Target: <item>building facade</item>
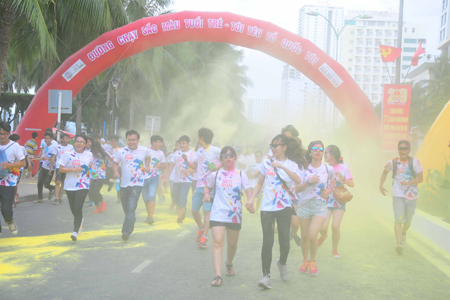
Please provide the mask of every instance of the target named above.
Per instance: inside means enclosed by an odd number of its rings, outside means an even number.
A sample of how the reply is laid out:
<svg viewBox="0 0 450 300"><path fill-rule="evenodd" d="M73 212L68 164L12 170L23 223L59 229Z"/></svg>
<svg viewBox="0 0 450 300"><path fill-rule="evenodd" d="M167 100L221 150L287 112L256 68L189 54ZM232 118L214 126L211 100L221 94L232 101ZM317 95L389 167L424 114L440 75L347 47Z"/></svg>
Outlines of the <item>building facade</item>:
<svg viewBox="0 0 450 300"><path fill-rule="evenodd" d="M245 109L245 113L247 120L256 124L266 124L268 119L269 110L271 105L273 101L268 98L247 97L243 99Z"/></svg>
<svg viewBox="0 0 450 300"><path fill-rule="evenodd" d="M441 4L440 26L439 31L439 42L438 49L442 51L442 53L448 56L450 45L450 23L448 19L450 15L450 8L448 4L449 0L440 0Z"/></svg>

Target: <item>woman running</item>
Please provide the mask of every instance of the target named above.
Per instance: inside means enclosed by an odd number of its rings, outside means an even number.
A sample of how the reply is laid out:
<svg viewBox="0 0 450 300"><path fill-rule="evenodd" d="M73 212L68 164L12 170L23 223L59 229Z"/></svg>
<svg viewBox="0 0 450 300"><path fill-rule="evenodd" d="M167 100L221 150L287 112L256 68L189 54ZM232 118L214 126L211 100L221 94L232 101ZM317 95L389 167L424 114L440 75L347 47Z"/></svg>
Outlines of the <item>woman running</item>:
<svg viewBox="0 0 450 300"><path fill-rule="evenodd" d="M319 248L327 237L327 232L330 221L332 217L332 256L335 258L341 258L337 250L340 238L340 226L345 212L346 204L341 204L333 198L333 192L329 198L327 206L328 210L325 222L320 232L320 237L318 241ZM347 165L343 164L340 150L336 145L331 145L326 148L324 157L326 162L328 162L333 168L337 178L335 188L337 187L346 185L350 187L354 187L354 183L352 175Z"/></svg>
<svg viewBox="0 0 450 300"><path fill-rule="evenodd" d="M253 208L255 198L265 182L264 194L261 205L261 222L263 233L263 242L261 255L262 263L263 278L259 281L258 286L265 288L271 288L270 270L272 259L272 250L274 242L274 229L275 221L277 222L280 248L280 258L276 261L280 271L280 276L283 281L287 281L289 277L286 263L290 248L290 235L291 217L294 212L291 199L295 197L293 192L295 183L301 184L300 171L297 163L293 161L297 149L291 146L295 144L298 149L299 145L291 142L290 138L281 134L275 137L270 145L273 154L273 158L264 160L259 166L260 173L257 185L254 190L246 205L249 210L253 212Z"/></svg>
<svg viewBox="0 0 450 300"><path fill-rule="evenodd" d="M93 154L89 151L85 151L84 147L89 139L83 135L79 135L75 137L74 150L64 153L61 157L59 162L60 166L60 173L67 173L64 184L64 188L66 192L70 206L71 211L74 217L74 229L71 238L75 242L82 230L83 217L82 212L83 205L89 190L90 182L90 169L93 165Z"/></svg>
<svg viewBox="0 0 450 300"><path fill-rule="evenodd" d="M105 182L106 178L106 164L112 160L109 155L98 141L94 141L92 144L91 151L94 161L92 169L90 173L91 182L89 192L88 194L90 199L95 203L96 209L94 210L94 214L98 214L100 212L104 212L106 208L107 204L104 200L100 192L102 187Z"/></svg>
<svg viewBox="0 0 450 300"><path fill-rule="evenodd" d="M322 162L324 150L323 142L319 141L314 141L309 144L306 156L309 165L305 172L302 184L296 187L296 193L302 192L299 198L299 202L298 215L300 219L301 239L301 245L303 256L303 262L299 273L308 273L312 276L318 275L318 271L315 260L318 246L318 242L317 238L327 216L327 200L334 188L336 181L334 171L332 167L326 165Z"/></svg>
<svg viewBox="0 0 450 300"><path fill-rule="evenodd" d="M210 217L210 227L212 232L214 243L212 254L214 271L216 276L211 284L212 287L219 287L222 283L222 257L225 235L227 236L227 245L226 276L234 276L233 261L237 248L237 244L242 221L242 204L241 200L242 190L245 190L248 200L251 195L252 189L246 173L235 169L234 164L236 160L236 152L232 147L226 146L221 150L220 157L223 168L210 174L204 192L203 202L213 202ZM210 190L214 190L214 198L210 199ZM254 210L249 212L254 213Z"/></svg>

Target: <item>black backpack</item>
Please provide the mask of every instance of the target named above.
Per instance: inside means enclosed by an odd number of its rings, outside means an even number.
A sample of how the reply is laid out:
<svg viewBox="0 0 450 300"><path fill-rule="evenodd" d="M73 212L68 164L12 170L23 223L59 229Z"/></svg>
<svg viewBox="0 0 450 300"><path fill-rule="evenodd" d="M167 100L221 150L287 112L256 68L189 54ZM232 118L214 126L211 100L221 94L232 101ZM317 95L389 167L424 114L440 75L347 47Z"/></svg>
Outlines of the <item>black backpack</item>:
<svg viewBox="0 0 450 300"><path fill-rule="evenodd" d="M416 175L413 164L413 159L412 157L408 157L408 163L410 172L414 180L416 177ZM396 158L392 160L393 170L393 174L392 178L396 178L395 177L397 174L397 166L398 158Z"/></svg>

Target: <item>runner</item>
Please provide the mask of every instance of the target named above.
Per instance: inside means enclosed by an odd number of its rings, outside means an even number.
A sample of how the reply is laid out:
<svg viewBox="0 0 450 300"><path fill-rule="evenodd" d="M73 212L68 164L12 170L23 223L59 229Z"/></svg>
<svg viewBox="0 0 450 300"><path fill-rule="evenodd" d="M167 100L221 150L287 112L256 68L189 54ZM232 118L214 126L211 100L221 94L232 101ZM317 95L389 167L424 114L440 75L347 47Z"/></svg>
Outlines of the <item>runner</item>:
<svg viewBox="0 0 450 300"><path fill-rule="evenodd" d="M320 232L320 237L318 241L319 248L327 237L327 232L330 221L332 217L332 256L335 258L341 258L337 250L340 238L340 227L346 208L346 204L340 204L333 196L332 192L328 200L327 209L328 207L327 217L323 226ZM353 178L348 166L344 165L341 155L340 149L334 145L329 145L325 151L325 161L329 163L333 168L337 178L335 188L346 185L350 187L354 187Z"/></svg>
<svg viewBox="0 0 450 300"><path fill-rule="evenodd" d="M272 261L272 250L274 242L274 226L276 221L278 228L280 251L280 257L277 261L281 279L285 281L289 280L288 270L286 264L290 248L290 235L291 217L294 212L292 205L292 199L296 197L293 192L295 183L301 184L300 171L297 162L296 152L299 146L295 141L291 141L286 135L278 134L272 141L270 145L275 158L265 160L260 164L259 169L260 173L257 185L246 205L249 210L253 211L255 198L265 182L264 193L261 206L261 222L263 234L263 242L261 254L263 278L259 281L258 286L265 288L271 288L270 268Z"/></svg>
<svg viewBox="0 0 450 300"><path fill-rule="evenodd" d="M169 168L166 168L165 173L165 178L170 174L169 177L169 181L170 185L169 184L172 202L169 208L169 211L172 211L175 206L177 205L178 199L175 198L173 192L173 184L175 176L175 169L173 169L169 174ZM180 150L180 145L178 141L176 141L175 146L175 148L172 153L170 153L167 159L167 163L168 161L169 165L173 157L174 153ZM164 187L165 186L167 185L163 183Z"/></svg>
<svg viewBox="0 0 450 300"><path fill-rule="evenodd" d="M19 203L18 187L23 174L24 168L20 168L19 174L15 188L13 209L14 208L17 206L15 205ZM13 134L9 136L9 139L14 142L18 143L19 139L20 141L20 136L17 134ZM20 143L19 145L20 147L22 152L25 157L25 162L27 163L29 159L27 153L27 152L24 146L20 146Z"/></svg>
<svg viewBox="0 0 450 300"><path fill-rule="evenodd" d="M55 145L53 138L53 133L47 131L44 135L44 139L46 144L42 156L34 159L43 161L42 167L39 171L38 176L37 189L38 187L38 200L33 203L44 203L43 196L43 186L49 190L48 200L51 200L54 194L55 190L55 186L51 184L54 172L55 163L57 155L57 144Z"/></svg>
<svg viewBox="0 0 450 300"><path fill-rule="evenodd" d="M252 189L246 173L235 169L234 165L236 158L236 151L231 147L224 147L220 153L222 169L216 171L209 175L207 180L207 184L204 188L204 192L203 203L213 203L211 211L210 222L211 229L214 241L212 254L214 271L216 276L210 286L216 287L220 286L222 282L221 274L222 266L222 261L225 232L227 237L227 245L226 276L234 276L233 260L236 253L238 240L242 221L242 203L241 198L242 194L242 190L245 190L248 200L252 193ZM210 197L211 190L214 197ZM253 209L252 213L256 212Z"/></svg>
<svg viewBox="0 0 450 300"><path fill-rule="evenodd" d="M104 150L102 146L98 141L94 141L92 145L91 152L93 155L93 161L92 168L90 171L90 175L91 181L89 190L88 194L90 199L94 202L96 208L93 213L97 214L100 212L104 212L108 204L104 200L100 192L106 179L106 168L105 164L108 164L112 159L108 153Z"/></svg>
<svg viewBox="0 0 450 300"><path fill-rule="evenodd" d="M423 181L423 168L419 160L409 156L410 152L410 143L406 140L400 140L398 143L398 149L399 157L392 160L387 163L380 179L380 191L385 197L388 191L383 186L388 173L391 171L393 172L393 187L392 191L394 214L395 212L395 225L394 229L397 242L396 250L399 255L403 254L403 248L406 241L406 233L410 227L417 203L418 196L418 189L417 185Z"/></svg>
<svg viewBox="0 0 450 300"><path fill-rule="evenodd" d="M5 122L0 122L0 194L1 212L5 221L8 225L11 232L14 236L18 234L18 228L13 217L13 208L15 188L19 174L19 169L25 166L25 157L18 143L8 140L11 133L11 126ZM2 230L0 225L0 237Z"/></svg>
<svg viewBox="0 0 450 300"><path fill-rule="evenodd" d="M134 225L136 220L135 216L135 212L139 198L141 194L144 183L145 172L149 172L150 153L147 148L139 145L140 135L137 131L133 130L126 131L127 146L121 149L115 154L113 168L115 178L119 178L119 165L121 166L122 170L120 189L120 195L123 209L125 214L125 218L122 230L122 238L124 241L128 240L134 229Z"/></svg>
<svg viewBox="0 0 450 300"><path fill-rule="evenodd" d="M194 163L189 165L192 169L197 170L197 186L192 198L193 203L192 206L192 211L193 217L198 227L197 238L197 242L199 242L199 248L203 249L207 248L207 236L209 229L209 224L211 207L211 203L203 203L204 191L209 175L220 167L220 149L211 145L214 135L213 131L208 128L200 128L198 131L198 140L200 147L196 153L196 159ZM204 217L203 222L199 211L203 205L203 211Z"/></svg>
<svg viewBox="0 0 450 300"><path fill-rule="evenodd" d="M37 154L38 147L37 146L36 138L38 137L38 133L33 131L32 135L32 139L30 139L25 143L25 147L27 151L28 156L29 160L28 158L26 169L27 169L26 177L28 177L32 179L36 179L32 176L33 164L33 160Z"/></svg>
<svg viewBox="0 0 450 300"><path fill-rule="evenodd" d="M65 173L61 173L59 169L59 161L62 155L66 152L74 150L73 145L69 144L70 140L70 136L68 134L62 133L60 135L60 140L61 144L57 146L56 170L55 181L55 199L52 203L55 205L62 204L62 197L64 193L64 182L66 175Z"/></svg>
<svg viewBox="0 0 450 300"><path fill-rule="evenodd" d="M263 155L262 151L257 151L255 154L255 162L252 164L247 165L247 168L246 172L249 178L250 184L253 190L255 188L257 184L260 172L259 171L259 166L263 161ZM263 196L263 190L259 190L261 191L256 195L256 206L254 210L259 211L261 205L261 201Z"/></svg>
<svg viewBox="0 0 450 300"><path fill-rule="evenodd" d="M177 223L182 223L185 218L186 207L188 194L192 183L194 170L190 167L194 161L196 157L196 155L193 150L189 148L190 142L190 137L184 135L179 138L180 150L175 152L171 160L169 169L168 174L170 174L174 168L175 170L175 174L173 186L173 198L177 200L177 204L178 214ZM164 186L167 186L168 177L165 178Z"/></svg>
<svg viewBox="0 0 450 300"><path fill-rule="evenodd" d="M114 135L110 137L111 145L111 147L108 153L109 153L112 158L114 158L116 154L120 149L119 144L119 136L115 135ZM113 166L113 162L112 161L107 164L111 167L111 171L112 175L108 178L109 181L109 178L114 178L114 171L112 170ZM115 203L121 203L120 196L120 190L118 190L117 192L116 190L117 198L117 202ZM111 190L113 185L109 185L108 189L108 193ZM119 170L119 174L121 177L121 169L119 166L118 172ZM120 181L120 176L119 179Z"/></svg>
<svg viewBox="0 0 450 300"><path fill-rule="evenodd" d="M91 152L92 144L94 140L94 138L88 135L85 135L87 139L87 142L85 146L85 151L90 152ZM94 206L94 202L90 199L89 194L88 192L88 196L86 198L86 202L90 203L89 204L88 207L92 207Z"/></svg>
<svg viewBox="0 0 450 300"><path fill-rule="evenodd" d="M66 192L71 211L74 217L74 227L71 236L72 241L77 241L78 235L82 233L83 215L82 210L90 185L90 169L93 165L93 157L91 152L85 151L84 147L88 140L86 136L82 135L77 135L75 138L74 150L71 150L61 155L59 162L59 173L66 173L66 177L64 181L64 188Z"/></svg>
<svg viewBox="0 0 450 300"><path fill-rule="evenodd" d="M36 157L38 158L42 157L44 153L45 148L48 147L45 140L45 133L51 133L53 137L51 142L53 146L57 147L58 145L59 144L55 141L53 132L52 128L47 128L44 133L44 137L41 141L40 146L40 151L38 156ZM44 162L45 161L41 159L39 165L39 170L41 169ZM37 159L35 160L40 160L38 159Z"/></svg>
<svg viewBox="0 0 450 300"><path fill-rule="evenodd" d="M158 185L157 191L157 195L159 200L158 203L161 204L165 203L166 198L165 200L163 181L163 176L160 176L160 179ZM165 159L167 151L167 149L165 143L163 142L160 150L163 152L164 158ZM164 170L167 164L163 166L165 167L160 167L159 172L160 174L164 174Z"/></svg>
<svg viewBox="0 0 450 300"><path fill-rule="evenodd" d="M318 245L318 235L324 223L327 216L327 200L334 188L336 181L334 169L330 166L325 165L322 161L324 151L324 147L322 141L314 141L309 144L306 158L309 163L304 175L302 184L296 187L296 193L300 192L298 214L300 218L301 238L301 245L303 257L303 262L299 272L303 274L308 272L312 276L318 275L318 269L315 261Z"/></svg>
<svg viewBox="0 0 450 300"><path fill-rule="evenodd" d="M150 139L151 147L148 148L151 157L150 162L150 172L146 172L144 179L144 186L142 190L142 196L144 200L147 212L147 217L145 222L149 224L154 224L153 214L155 209L157 190L159 186L160 172L159 168L165 168L166 162L164 154L161 150L162 146L164 142L162 137L158 135L153 135Z"/></svg>
<svg viewBox="0 0 450 300"><path fill-rule="evenodd" d="M299 134L299 133L295 128L293 125L287 125L286 127L282 128L281 133L281 134L285 135L290 138L298 138ZM273 154L272 149L269 149L268 157L270 160L273 156Z"/></svg>

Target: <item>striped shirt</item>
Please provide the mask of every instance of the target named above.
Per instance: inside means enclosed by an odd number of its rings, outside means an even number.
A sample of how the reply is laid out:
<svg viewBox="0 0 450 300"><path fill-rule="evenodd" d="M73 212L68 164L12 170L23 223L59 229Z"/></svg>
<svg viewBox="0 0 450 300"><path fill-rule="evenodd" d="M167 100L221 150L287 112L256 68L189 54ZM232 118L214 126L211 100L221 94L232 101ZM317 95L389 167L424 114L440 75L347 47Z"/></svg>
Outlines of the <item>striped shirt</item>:
<svg viewBox="0 0 450 300"><path fill-rule="evenodd" d="M33 154L36 152L33 152L38 150L37 143L34 139L29 139L25 144L25 148L29 157L32 159L35 155Z"/></svg>

